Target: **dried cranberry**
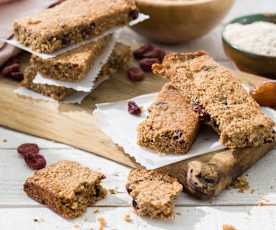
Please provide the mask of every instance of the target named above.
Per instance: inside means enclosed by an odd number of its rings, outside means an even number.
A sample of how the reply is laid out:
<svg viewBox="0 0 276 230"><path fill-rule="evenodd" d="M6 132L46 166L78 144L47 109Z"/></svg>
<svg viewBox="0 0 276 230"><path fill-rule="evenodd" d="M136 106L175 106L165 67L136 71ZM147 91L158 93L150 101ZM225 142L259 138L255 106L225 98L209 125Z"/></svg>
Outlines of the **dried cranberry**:
<svg viewBox="0 0 276 230"><path fill-rule="evenodd" d="M28 154L38 154L40 149L39 148L37 144L27 143L21 145L17 148L17 152L23 156L27 155Z"/></svg>
<svg viewBox="0 0 276 230"><path fill-rule="evenodd" d="M5 76L9 76L12 72L18 72L20 69L20 65L17 63L11 63L13 64L8 64L1 70L1 74Z"/></svg>
<svg viewBox="0 0 276 230"><path fill-rule="evenodd" d="M133 55L135 59L139 60L143 58L144 58L144 54L148 52L153 50L154 48L154 46L150 44L147 44L139 48L134 51L133 50Z"/></svg>
<svg viewBox="0 0 276 230"><path fill-rule="evenodd" d="M129 68L129 69L127 73L128 75L128 79L132 81L142 81L144 78L144 74L143 70L137 67L133 67Z"/></svg>
<svg viewBox="0 0 276 230"><path fill-rule="evenodd" d="M22 81L24 78L24 76L22 72L11 72L9 78L10 78L16 81Z"/></svg>
<svg viewBox="0 0 276 230"><path fill-rule="evenodd" d="M38 154L32 155L31 154L27 156L24 156L24 159L26 163L30 168L34 170L38 170L42 169L46 167L46 160L43 155Z"/></svg>
<svg viewBox="0 0 276 230"><path fill-rule="evenodd" d="M161 62L160 61L158 58L145 58L141 60L140 59L139 63L142 70L146 72L151 72L152 70L152 66L153 64L157 64Z"/></svg>
<svg viewBox="0 0 276 230"><path fill-rule="evenodd" d="M193 106L193 110L197 113L198 113L201 120L207 122L211 120L209 119L211 119L209 114L208 113L203 107L203 106L198 104L194 104Z"/></svg>
<svg viewBox="0 0 276 230"><path fill-rule="evenodd" d="M136 201L136 200L133 199L132 204L132 206L136 209L138 209L138 205Z"/></svg>
<svg viewBox="0 0 276 230"><path fill-rule="evenodd" d="M142 112L140 107L133 101L129 101L128 104L128 112L133 115L136 115L137 116L141 114L141 112Z"/></svg>
<svg viewBox="0 0 276 230"><path fill-rule="evenodd" d="M126 186L126 190L128 193L129 195L132 191L132 188L131 190L127 184Z"/></svg>
<svg viewBox="0 0 276 230"><path fill-rule="evenodd" d="M166 54L165 51L159 48L155 48L152 50L147 52L143 55L145 59L146 58L158 58L160 62L162 62Z"/></svg>
<svg viewBox="0 0 276 230"><path fill-rule="evenodd" d="M129 17L134 20L138 18L139 14L139 11L135 10L131 10L129 13Z"/></svg>

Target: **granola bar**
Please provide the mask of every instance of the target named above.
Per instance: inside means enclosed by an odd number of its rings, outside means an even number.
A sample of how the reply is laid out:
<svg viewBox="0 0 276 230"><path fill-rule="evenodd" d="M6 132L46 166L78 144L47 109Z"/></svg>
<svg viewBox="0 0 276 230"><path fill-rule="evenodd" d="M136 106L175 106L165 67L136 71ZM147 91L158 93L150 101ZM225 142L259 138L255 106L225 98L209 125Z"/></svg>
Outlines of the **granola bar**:
<svg viewBox="0 0 276 230"><path fill-rule="evenodd" d="M197 134L199 126L199 117L197 113L193 111L191 104L180 94L174 86L168 83L164 85L156 100L149 110L149 115L146 120L141 123L138 128L138 144L145 147L155 150L162 153L169 153L184 154L188 152Z"/></svg>
<svg viewBox="0 0 276 230"><path fill-rule="evenodd" d="M128 181L126 187L128 192L133 199L132 203L135 210L138 215L143 216L148 216L152 218L156 218L165 219L170 218L174 216L174 200L182 191L182 186L177 180L177 179L161 173L151 170L147 170L142 168L140 169L132 169L128 177Z"/></svg>
<svg viewBox="0 0 276 230"><path fill-rule="evenodd" d="M24 79L21 83L22 86L32 90L46 96L48 96L56 100L61 101L66 97L71 95L75 93L75 90L59 86L36 84L33 83L33 79L35 78L37 71L36 66L32 65L27 67L24 73ZM108 62L103 67L99 75L96 80L94 87L96 87L105 80L107 80L109 77L120 69L130 60L131 54L130 48L120 43L117 43L114 49Z"/></svg>
<svg viewBox="0 0 276 230"><path fill-rule="evenodd" d="M127 25L129 21L133 20L139 15L134 0L77 0L77 4L75 0L67 0L52 8L47 9L37 15L18 20L14 24L14 33L16 38L19 42L37 52L52 53L57 50L89 39L101 35L105 32L117 26Z"/></svg>
<svg viewBox="0 0 276 230"><path fill-rule="evenodd" d="M58 56L59 57L48 59L44 59L37 56L33 55L31 59L31 63L36 67L37 71L41 73L46 77L58 80L73 81L79 81L85 78L98 56L101 54L107 45L111 40L111 36L107 36L97 41L83 46L79 48L70 51Z"/></svg>
<svg viewBox="0 0 276 230"><path fill-rule="evenodd" d="M153 66L154 73L168 78L175 87L179 89L182 94L187 97L193 105L194 109L207 124L211 125L220 136L220 142L229 148L240 148L252 146L259 146L265 143L275 142L274 122L261 111L260 107L246 91L238 80L231 71L215 62L207 53L201 51L193 53L173 53L166 56L162 64L157 64Z"/></svg>
<svg viewBox="0 0 276 230"><path fill-rule="evenodd" d="M33 199L47 206L57 213L68 219L77 217L83 214L88 206L105 197L106 191L100 184L101 180L105 178L103 174L93 171L86 167L82 166L76 162L70 161L60 161L41 170L36 171L33 176L28 177L24 185L24 191Z"/></svg>

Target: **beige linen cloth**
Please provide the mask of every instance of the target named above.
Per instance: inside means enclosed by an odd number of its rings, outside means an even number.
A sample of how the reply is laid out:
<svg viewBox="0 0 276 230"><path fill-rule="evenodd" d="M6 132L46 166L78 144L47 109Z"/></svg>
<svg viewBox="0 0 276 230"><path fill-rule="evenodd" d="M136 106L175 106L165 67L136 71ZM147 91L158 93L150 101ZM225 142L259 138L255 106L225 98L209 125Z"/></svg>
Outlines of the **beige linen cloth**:
<svg viewBox="0 0 276 230"><path fill-rule="evenodd" d="M12 27L14 20L18 19L35 14L40 11L54 4L60 0L0 0L0 38L4 38L6 39L12 36ZM0 42L0 67L10 58L18 54L20 50L16 48L6 44Z"/></svg>

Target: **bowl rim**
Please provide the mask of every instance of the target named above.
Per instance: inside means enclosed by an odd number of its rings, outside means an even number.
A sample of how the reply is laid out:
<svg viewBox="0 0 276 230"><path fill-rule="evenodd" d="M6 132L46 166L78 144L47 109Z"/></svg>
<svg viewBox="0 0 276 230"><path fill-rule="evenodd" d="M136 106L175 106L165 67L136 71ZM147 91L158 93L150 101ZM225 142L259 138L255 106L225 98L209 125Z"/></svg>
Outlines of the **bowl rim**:
<svg viewBox="0 0 276 230"><path fill-rule="evenodd" d="M163 7L166 6L183 6L187 5L187 6L200 4L213 2L214 1L219 1L217 0L196 0L192 1L192 0L181 1L163 0L158 1L152 0L135 0L138 2L143 3L147 3L151 5ZM234 0L228 0L231 1L236 1Z"/></svg>
<svg viewBox="0 0 276 230"><path fill-rule="evenodd" d="M224 37L224 33L227 26L231 24L235 23L241 20L246 19L250 17L265 17L263 18L275 17L276 20L276 13L258 13L256 14L250 14L237 17L233 19L224 25L222 31L221 35L223 43L227 44L228 46L236 51L245 55L249 57L257 59L260 58L267 60L275 60L276 62L276 54L275 56L271 56L259 54L245 50L235 45L230 42ZM257 19L256 21L258 21ZM276 25L276 22L275 23Z"/></svg>

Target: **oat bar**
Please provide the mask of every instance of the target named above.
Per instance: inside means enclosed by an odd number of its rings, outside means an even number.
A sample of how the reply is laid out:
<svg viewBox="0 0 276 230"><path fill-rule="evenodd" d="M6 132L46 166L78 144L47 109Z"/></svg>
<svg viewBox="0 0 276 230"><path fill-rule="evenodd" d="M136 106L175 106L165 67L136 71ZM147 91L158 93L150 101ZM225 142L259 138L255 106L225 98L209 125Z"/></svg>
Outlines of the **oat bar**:
<svg viewBox="0 0 276 230"><path fill-rule="evenodd" d="M68 96L72 95L76 92L75 90L59 86L48 85L38 84L34 84L33 81L37 73L36 66L32 65L27 67L24 73L24 79L21 83L22 86L32 90L43 95L48 96L56 100L61 101ZM103 67L100 73L95 82L94 89L101 83L109 78L109 77L120 69L130 60L131 54L130 48L120 43L117 43L108 62Z"/></svg>
<svg viewBox="0 0 276 230"><path fill-rule="evenodd" d="M142 168L140 169L132 169L129 175L127 183L126 188L129 194L133 199L132 203L135 210L138 215L143 216L147 216L153 218L166 219L170 218L174 216L174 201L177 196L182 192L182 186L177 180L177 179L161 173L151 170L142 169Z"/></svg>
<svg viewBox="0 0 276 230"><path fill-rule="evenodd" d="M107 31L117 26L127 25L129 21L130 21L137 17L138 13L134 0L78 0L77 2L74 0L67 0L52 8L47 9L37 15L18 20L14 24L14 34L19 42L37 52L52 53L57 50L89 39L102 34Z"/></svg>
<svg viewBox="0 0 276 230"><path fill-rule="evenodd" d="M138 128L138 144L145 147L155 150L161 153L167 153L184 154L188 152L197 134L199 126L199 117L197 113L193 111L191 104L182 96L174 86L168 83L169 84L165 84L154 103L149 110L149 115L146 120L141 123Z"/></svg>
<svg viewBox="0 0 276 230"><path fill-rule="evenodd" d="M38 71L46 77L53 79L59 80L72 81L79 81L85 78L87 74L93 65L98 56L101 54L111 40L111 36L107 36L95 42L91 43L65 53L55 58L48 59L44 59L33 55L31 59L31 63L35 66Z"/></svg>
<svg viewBox="0 0 276 230"><path fill-rule="evenodd" d="M101 180L105 178L103 174L93 171L86 167L82 166L76 162L70 161L62 161L35 172L33 176L28 177L24 185L24 191L33 199L47 206L57 213L68 219L77 217L83 214L88 206L105 197L106 191L100 184Z"/></svg>
<svg viewBox="0 0 276 230"><path fill-rule="evenodd" d="M157 64L153 66L154 73L168 78L175 87L179 89L183 96L189 97L190 102L203 120L214 128L220 136L220 142L229 148L240 148L252 146L259 146L265 143L275 142L275 134L273 130L274 122L261 111L260 107L246 91L238 80L231 71L217 63L203 51L192 53L173 53L166 56L162 64Z"/></svg>

